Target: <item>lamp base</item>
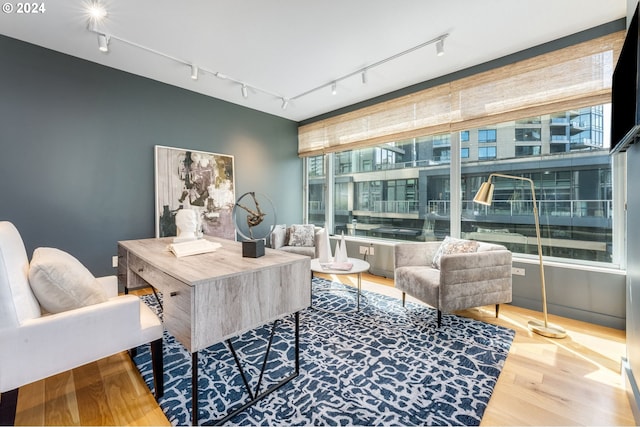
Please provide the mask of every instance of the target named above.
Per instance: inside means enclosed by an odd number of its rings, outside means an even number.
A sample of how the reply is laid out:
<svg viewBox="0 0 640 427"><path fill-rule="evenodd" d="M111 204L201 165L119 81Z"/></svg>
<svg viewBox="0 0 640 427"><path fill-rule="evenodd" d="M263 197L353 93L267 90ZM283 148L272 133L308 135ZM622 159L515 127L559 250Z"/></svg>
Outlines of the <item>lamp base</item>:
<svg viewBox="0 0 640 427"><path fill-rule="evenodd" d="M533 320L528 322L529 329L534 332L540 335L551 338L565 338L567 335L565 330L560 327L547 323L546 328L544 322Z"/></svg>

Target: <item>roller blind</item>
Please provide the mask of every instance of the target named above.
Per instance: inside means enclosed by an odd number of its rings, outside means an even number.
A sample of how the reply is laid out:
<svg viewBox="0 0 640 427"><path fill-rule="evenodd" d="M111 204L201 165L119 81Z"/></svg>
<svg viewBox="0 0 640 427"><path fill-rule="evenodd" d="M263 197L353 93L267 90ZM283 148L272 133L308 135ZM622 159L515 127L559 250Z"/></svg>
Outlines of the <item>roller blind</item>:
<svg viewBox="0 0 640 427"><path fill-rule="evenodd" d="M620 31L548 53L437 86L327 119L300 126L298 131L300 156L309 156L376 145L380 143L467 129L523 118L610 102L612 73L624 40L625 32Z"/></svg>

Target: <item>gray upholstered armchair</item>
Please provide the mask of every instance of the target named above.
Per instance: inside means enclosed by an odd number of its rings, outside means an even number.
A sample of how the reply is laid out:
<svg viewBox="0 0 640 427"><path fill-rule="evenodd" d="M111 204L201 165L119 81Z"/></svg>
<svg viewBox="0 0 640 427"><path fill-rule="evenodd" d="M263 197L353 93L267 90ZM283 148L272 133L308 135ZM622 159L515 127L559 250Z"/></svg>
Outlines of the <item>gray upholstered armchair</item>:
<svg viewBox="0 0 640 427"><path fill-rule="evenodd" d="M276 225L270 235L270 242L271 248L292 253L308 256L314 258L318 258L317 239L317 233L322 229L311 224L295 224L288 227L281 225Z"/></svg>
<svg viewBox="0 0 640 427"><path fill-rule="evenodd" d="M499 304L512 302L512 253L503 246L480 242L472 242L471 252L457 253L449 247L443 247L449 238L442 242L399 243L395 247L395 287L402 291L404 306L407 293L437 309L437 323L440 328L442 312L451 312L464 309L492 304L496 304L496 318L499 312Z"/></svg>

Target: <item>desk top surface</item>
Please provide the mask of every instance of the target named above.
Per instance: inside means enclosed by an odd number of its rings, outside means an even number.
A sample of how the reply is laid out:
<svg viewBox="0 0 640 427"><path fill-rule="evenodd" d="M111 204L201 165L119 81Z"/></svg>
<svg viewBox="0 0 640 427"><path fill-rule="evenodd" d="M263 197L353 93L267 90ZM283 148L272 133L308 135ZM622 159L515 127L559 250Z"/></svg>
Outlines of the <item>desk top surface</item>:
<svg viewBox="0 0 640 427"><path fill-rule="evenodd" d="M168 245L173 242L173 237L121 241L117 243L128 251L152 266L186 283L191 285L217 278L222 278L233 275L266 269L277 266L300 262L309 262L309 257L266 248L264 256L257 258L242 257L242 243L209 236L204 237L209 240L220 243L222 247L212 252L178 258L168 250Z"/></svg>

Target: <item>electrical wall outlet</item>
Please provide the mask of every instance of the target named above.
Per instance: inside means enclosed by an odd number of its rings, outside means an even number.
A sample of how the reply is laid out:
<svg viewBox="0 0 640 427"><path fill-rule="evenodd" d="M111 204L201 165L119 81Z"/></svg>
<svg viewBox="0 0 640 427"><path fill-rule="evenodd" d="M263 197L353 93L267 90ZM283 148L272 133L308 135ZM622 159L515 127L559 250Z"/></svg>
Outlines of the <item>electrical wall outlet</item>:
<svg viewBox="0 0 640 427"><path fill-rule="evenodd" d="M359 249L359 254L364 255L369 255L373 256L375 252L374 249L373 245L369 246L360 246Z"/></svg>
<svg viewBox="0 0 640 427"><path fill-rule="evenodd" d="M112 266L113 268L117 268L118 266L118 256L113 256L112 259Z"/></svg>
<svg viewBox="0 0 640 427"><path fill-rule="evenodd" d="M525 275L525 269L523 268L518 268L512 267L512 275L526 276Z"/></svg>

